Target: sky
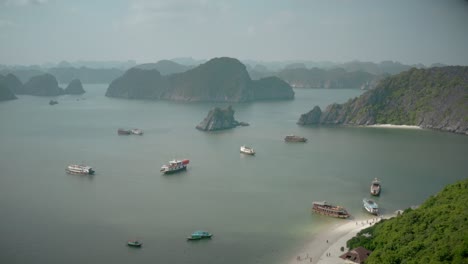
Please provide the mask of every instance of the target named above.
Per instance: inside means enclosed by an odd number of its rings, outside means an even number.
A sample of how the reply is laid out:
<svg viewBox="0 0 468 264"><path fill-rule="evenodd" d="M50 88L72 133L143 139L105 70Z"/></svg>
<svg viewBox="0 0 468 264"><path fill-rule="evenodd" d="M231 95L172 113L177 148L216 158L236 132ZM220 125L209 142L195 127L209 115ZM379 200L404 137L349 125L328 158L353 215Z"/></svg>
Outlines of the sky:
<svg viewBox="0 0 468 264"><path fill-rule="evenodd" d="M79 0L0 0L0 64L20 64L24 65L84 60L95 61L118 61L135 60L139 63L151 62L179 57L192 57L196 59L207 59L223 56L264 61L299 60L345 62L354 60L379 62L385 60L391 60L409 64L421 63L425 64L442 63L453 65L468 65L468 0L240 0Z"/></svg>

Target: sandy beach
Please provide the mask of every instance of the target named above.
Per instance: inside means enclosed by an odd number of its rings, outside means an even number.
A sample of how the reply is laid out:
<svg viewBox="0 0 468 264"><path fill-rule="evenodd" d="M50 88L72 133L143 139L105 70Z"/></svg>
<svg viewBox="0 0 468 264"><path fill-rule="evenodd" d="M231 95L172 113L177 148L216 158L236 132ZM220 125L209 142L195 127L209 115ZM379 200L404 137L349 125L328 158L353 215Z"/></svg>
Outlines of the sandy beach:
<svg viewBox="0 0 468 264"><path fill-rule="evenodd" d="M345 220L341 223L338 223L314 235L311 241L288 262L290 264L308 263L325 264L341 264L345 262L338 257L348 250L346 246L346 242L357 234L361 230L370 226L376 223L382 219L387 219L393 216L389 215L387 216L372 217L365 219L351 219ZM345 247L345 251L340 251L341 247Z"/></svg>

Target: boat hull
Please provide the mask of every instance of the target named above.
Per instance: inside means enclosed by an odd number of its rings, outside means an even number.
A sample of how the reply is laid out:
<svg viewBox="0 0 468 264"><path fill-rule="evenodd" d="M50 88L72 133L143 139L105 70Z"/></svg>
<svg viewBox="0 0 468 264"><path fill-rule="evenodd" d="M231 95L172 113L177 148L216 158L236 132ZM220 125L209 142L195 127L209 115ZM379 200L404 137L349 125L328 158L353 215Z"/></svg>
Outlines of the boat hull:
<svg viewBox="0 0 468 264"><path fill-rule="evenodd" d="M328 203L324 201L325 202L314 202L313 204L312 211L315 213L332 217L345 219L349 217L350 216L346 209L340 206L336 206L329 204Z"/></svg>
<svg viewBox="0 0 468 264"><path fill-rule="evenodd" d="M171 174L186 170L187 168L185 165L184 167L176 169L170 170L162 170L160 171L164 174Z"/></svg>
<svg viewBox="0 0 468 264"><path fill-rule="evenodd" d="M69 174L73 174L86 175L94 175L95 173L95 171L83 172L73 171L68 169L64 170Z"/></svg>

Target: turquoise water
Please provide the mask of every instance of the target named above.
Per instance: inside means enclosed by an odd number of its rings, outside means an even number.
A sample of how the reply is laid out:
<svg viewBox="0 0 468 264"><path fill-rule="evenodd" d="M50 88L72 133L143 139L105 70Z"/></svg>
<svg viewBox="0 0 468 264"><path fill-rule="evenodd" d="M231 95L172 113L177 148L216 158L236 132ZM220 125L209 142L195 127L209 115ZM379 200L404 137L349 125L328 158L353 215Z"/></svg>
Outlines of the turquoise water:
<svg viewBox="0 0 468 264"><path fill-rule="evenodd" d="M194 128L213 106L226 105L199 103L189 104L160 101L140 101L113 99L103 96L108 85L85 85L87 92L84 96L63 96L58 98L59 105L48 106L50 98L23 96L18 100L0 103L0 171L0 263L285 263L312 234L339 220L310 214L312 200L325 200L345 206L354 217L367 217L361 206L362 197L367 197L371 180L376 176L382 180L383 189L381 197L377 199L384 213L419 204L447 184L466 177L468 169L468 137L431 131L371 128L351 128L301 127L296 125L297 118L317 105L323 107L333 102L342 102L361 93L355 90L296 90L296 99L292 101L262 102L234 105L236 120L249 122L251 126L213 133L200 132ZM159 173L159 167L172 158L187 158L191 161L187 171L167 176ZM97 170L96 176L67 175L64 170L68 164L83 162ZM205 229L214 234L213 240L188 243L185 237L197 229ZM144 136L117 136L116 129L121 128L143 128ZM288 134L297 134L309 138L306 144L285 143L282 138ZM257 153L255 157L239 154L239 147L244 144L254 147ZM140 238L144 244L142 250L125 247L126 240Z"/></svg>

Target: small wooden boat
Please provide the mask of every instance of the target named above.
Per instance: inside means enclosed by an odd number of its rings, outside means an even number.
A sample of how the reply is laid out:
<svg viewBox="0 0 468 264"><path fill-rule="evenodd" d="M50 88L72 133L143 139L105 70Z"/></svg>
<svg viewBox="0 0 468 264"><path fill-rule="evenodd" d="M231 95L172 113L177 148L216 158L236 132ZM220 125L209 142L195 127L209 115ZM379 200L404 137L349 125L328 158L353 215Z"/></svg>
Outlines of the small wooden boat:
<svg viewBox="0 0 468 264"><path fill-rule="evenodd" d="M208 232L204 231L194 231L188 238L187 236L187 240L196 240L207 239L212 237L212 234Z"/></svg>
<svg viewBox="0 0 468 264"><path fill-rule="evenodd" d="M246 146L241 146L240 148L240 152L246 154L251 155L255 155L255 153L254 149Z"/></svg>
<svg viewBox="0 0 468 264"><path fill-rule="evenodd" d="M381 191L381 184L380 182L376 177L372 182L370 189L370 191L371 195L375 196L379 196Z"/></svg>
<svg viewBox="0 0 468 264"><path fill-rule="evenodd" d="M304 137L293 135L288 135L284 138L285 142L307 142L307 139Z"/></svg>
<svg viewBox="0 0 468 264"><path fill-rule="evenodd" d="M313 202L313 204L312 211L316 213L333 217L342 218L347 218L350 216L346 209L343 207L330 204L325 201L321 201L323 202Z"/></svg>
<svg viewBox="0 0 468 264"><path fill-rule="evenodd" d="M127 240L127 245L131 247L140 247L142 246L142 242L141 242L138 240L129 240L128 242Z"/></svg>

